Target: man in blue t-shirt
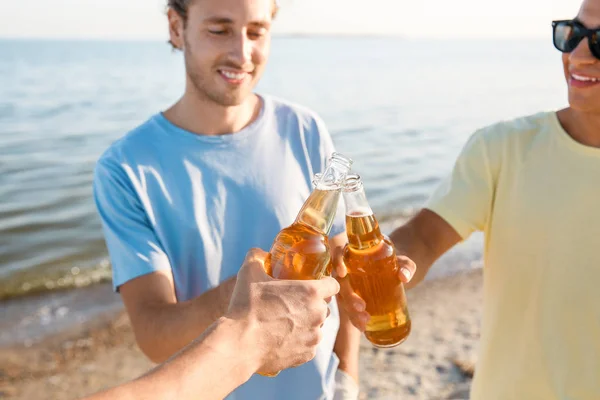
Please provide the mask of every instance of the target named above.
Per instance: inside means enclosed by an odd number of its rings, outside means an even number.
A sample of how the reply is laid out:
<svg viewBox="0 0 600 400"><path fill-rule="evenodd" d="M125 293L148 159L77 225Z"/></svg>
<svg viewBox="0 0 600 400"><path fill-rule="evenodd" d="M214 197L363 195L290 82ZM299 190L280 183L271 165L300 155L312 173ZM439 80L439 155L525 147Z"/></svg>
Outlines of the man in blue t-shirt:
<svg viewBox="0 0 600 400"><path fill-rule="evenodd" d="M261 76L269 54L271 21L277 9L274 0L169 0L168 14L171 45L183 51L186 70L186 89L180 100L165 112L158 113L116 142L102 155L95 170L94 193L113 267L113 281L125 304L140 348L153 361L162 362L190 342L226 312L237 273L248 250L254 247L268 250L277 233L292 222L311 191L313 174L324 170L326 160L334 150L331 139L321 120L311 110L265 95L254 94L253 89ZM230 395L228 399L334 399L357 399L358 347L360 334L332 301L331 314L323 328L323 337L314 360L296 368L284 370L275 379L256 375ZM344 209L340 208L330 236L333 248L345 245Z"/></svg>

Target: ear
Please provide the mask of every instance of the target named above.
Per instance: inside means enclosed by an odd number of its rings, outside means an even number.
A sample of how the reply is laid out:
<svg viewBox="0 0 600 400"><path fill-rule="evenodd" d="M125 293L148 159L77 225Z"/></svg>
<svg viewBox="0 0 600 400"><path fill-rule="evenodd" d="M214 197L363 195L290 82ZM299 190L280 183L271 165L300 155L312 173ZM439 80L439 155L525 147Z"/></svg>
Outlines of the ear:
<svg viewBox="0 0 600 400"><path fill-rule="evenodd" d="M184 21L182 16L173 9L169 8L167 12L168 21L169 25L169 29L170 43L176 48L183 51L184 45L184 41L183 37L184 33Z"/></svg>

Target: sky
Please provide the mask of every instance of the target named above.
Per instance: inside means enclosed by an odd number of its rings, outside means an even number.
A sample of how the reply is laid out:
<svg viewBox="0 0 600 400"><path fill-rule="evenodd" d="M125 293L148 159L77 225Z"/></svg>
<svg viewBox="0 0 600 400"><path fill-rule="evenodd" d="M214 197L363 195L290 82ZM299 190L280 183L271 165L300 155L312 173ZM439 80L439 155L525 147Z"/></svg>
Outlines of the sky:
<svg viewBox="0 0 600 400"><path fill-rule="evenodd" d="M407 37L484 38L547 37L551 29L550 21L554 19L565 19L573 17L578 11L580 0L279 0L281 10L273 28L276 34L343 34L360 35L367 34L400 35ZM20 0L16 1L0 0L0 37L103 39L135 39L166 40L167 34L164 6L167 0Z"/></svg>

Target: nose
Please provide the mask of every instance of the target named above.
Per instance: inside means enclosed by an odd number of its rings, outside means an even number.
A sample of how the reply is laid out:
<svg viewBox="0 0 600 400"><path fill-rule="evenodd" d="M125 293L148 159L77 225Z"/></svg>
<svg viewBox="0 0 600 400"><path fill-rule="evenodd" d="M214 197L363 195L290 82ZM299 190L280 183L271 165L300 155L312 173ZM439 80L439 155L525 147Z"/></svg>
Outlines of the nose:
<svg viewBox="0 0 600 400"><path fill-rule="evenodd" d="M231 60L238 64L241 67L251 62L252 58L253 44L251 40L250 41L245 32L241 32L240 34L235 36L232 44L230 54Z"/></svg>
<svg viewBox="0 0 600 400"><path fill-rule="evenodd" d="M589 41L590 39L586 37L582 39L575 49L569 54L569 62L573 65L583 65L590 64L594 63L598 61L593 55L590 50L589 45Z"/></svg>

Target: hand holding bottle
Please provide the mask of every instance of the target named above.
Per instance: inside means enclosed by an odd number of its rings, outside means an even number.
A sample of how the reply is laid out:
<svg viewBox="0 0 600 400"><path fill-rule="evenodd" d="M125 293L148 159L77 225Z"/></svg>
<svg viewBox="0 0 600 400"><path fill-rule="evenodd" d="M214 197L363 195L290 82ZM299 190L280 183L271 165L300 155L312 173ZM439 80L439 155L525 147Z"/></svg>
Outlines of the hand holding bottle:
<svg viewBox="0 0 600 400"><path fill-rule="evenodd" d="M366 303L353 289L347 275L347 268L343 260L343 253L340 253L333 261L333 276L337 279L340 284L340 291L337 296L338 302L347 312L354 326L358 329L364 332L370 316L366 309ZM403 256L397 256L396 259L398 264L399 270L398 278L405 284L410 282L416 270L416 264L410 258Z"/></svg>
<svg viewBox="0 0 600 400"><path fill-rule="evenodd" d="M339 284L331 277L315 280L296 281L292 280L277 280L270 277L264 272L264 263L267 253L259 249L251 249L247 255L238 277L226 317L242 326L241 332L246 332L246 339L253 344L244 355L257 360L257 370L264 375L274 375L282 369L302 364L314 358L319 343L322 337L322 326L329 314L327 300L338 292Z"/></svg>
<svg viewBox="0 0 600 400"><path fill-rule="evenodd" d="M346 296L359 316L354 315L353 322L364 330L366 338L374 345L380 347L390 347L398 345L408 337L411 329L411 323L403 284L411 275L411 261L405 258L398 259L394 246L388 237L381 232L378 222L367 200L360 175L353 174L347 176L343 191L346 208L346 229L348 241L343 253L343 263L345 271L337 275L346 276L346 283L342 297ZM347 293L350 286L353 293Z"/></svg>

